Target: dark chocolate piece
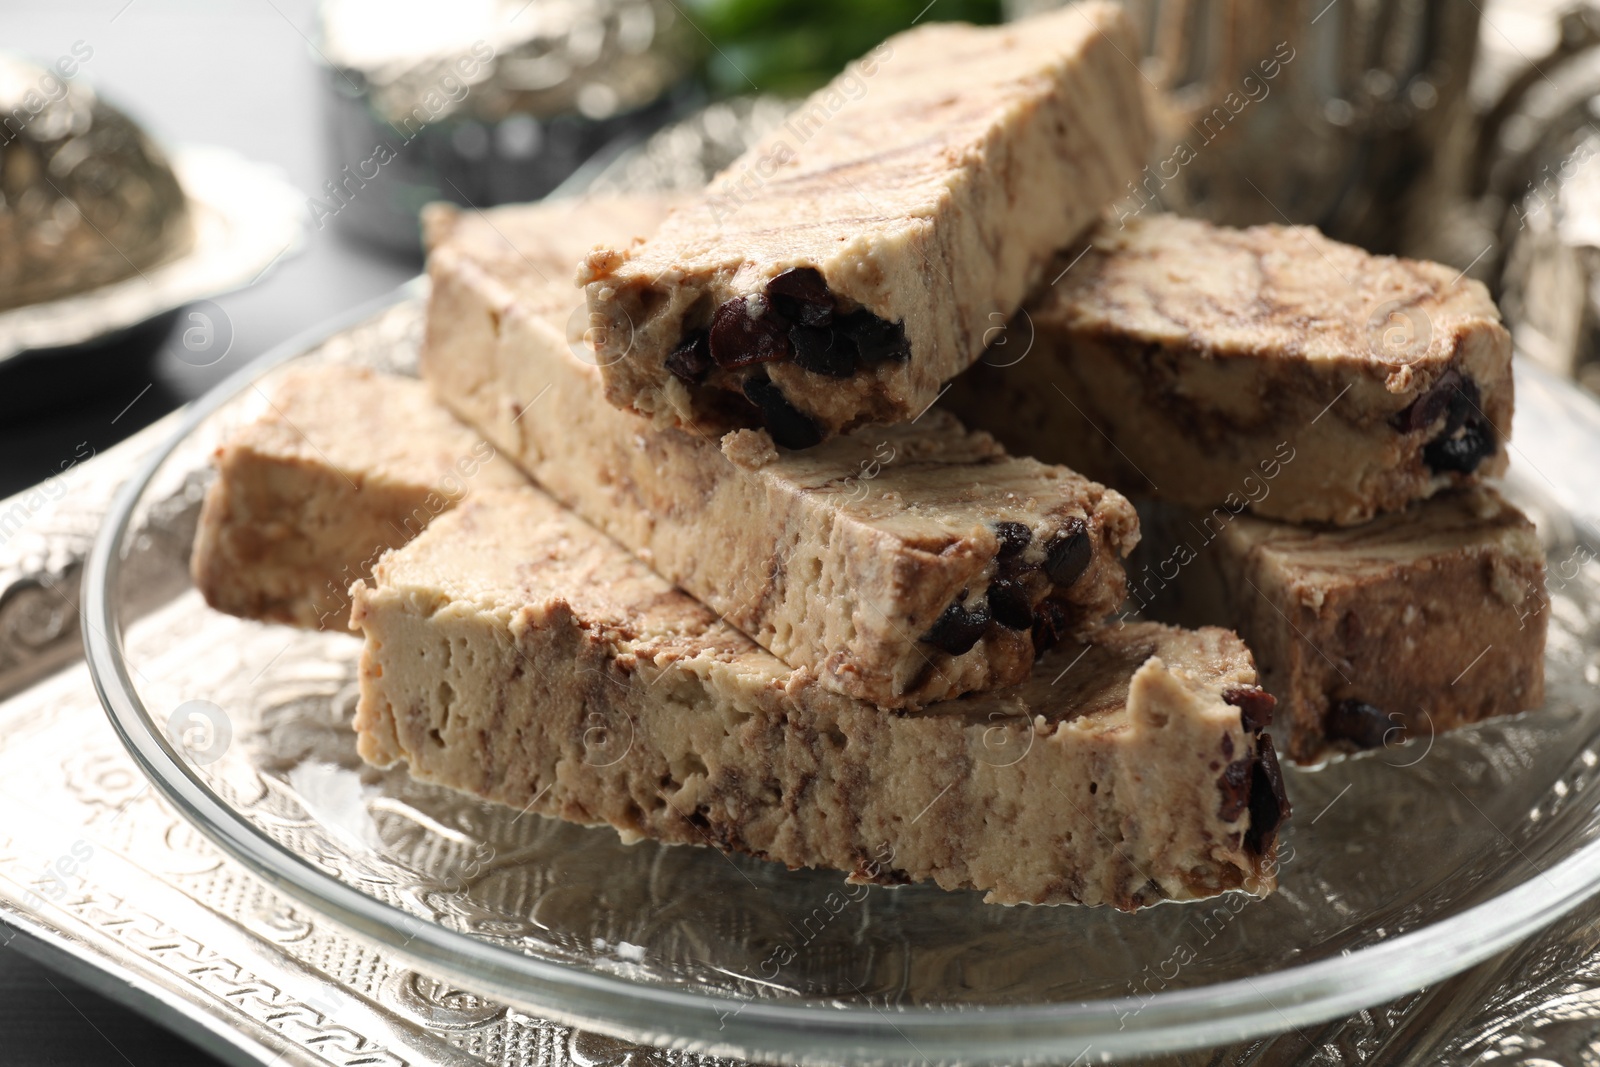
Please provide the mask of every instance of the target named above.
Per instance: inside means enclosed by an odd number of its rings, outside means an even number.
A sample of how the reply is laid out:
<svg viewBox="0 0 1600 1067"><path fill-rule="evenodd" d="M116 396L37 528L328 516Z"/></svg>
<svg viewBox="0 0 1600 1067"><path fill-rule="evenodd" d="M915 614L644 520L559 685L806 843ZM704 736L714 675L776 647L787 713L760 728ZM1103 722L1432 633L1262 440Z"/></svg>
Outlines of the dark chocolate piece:
<svg viewBox="0 0 1600 1067"><path fill-rule="evenodd" d="M786 318L805 326L822 327L832 322L834 310L834 300L821 273L810 267L795 267L782 272L768 282L766 290L773 307Z"/></svg>
<svg viewBox="0 0 1600 1067"><path fill-rule="evenodd" d="M1423 456L1425 463L1436 473L1451 472L1472 474L1485 458L1494 455L1496 446L1494 434L1487 428L1483 419L1474 417L1468 419L1458 434L1436 439L1425 446Z"/></svg>
<svg viewBox="0 0 1600 1067"><path fill-rule="evenodd" d="M1460 373L1453 367L1444 372L1426 392L1419 396L1409 405L1391 417L1389 424L1400 433L1421 431L1427 428L1446 412L1451 396L1462 380Z"/></svg>
<svg viewBox="0 0 1600 1067"><path fill-rule="evenodd" d="M745 397L760 410L763 423L777 445L790 449L802 449L812 447L821 441L821 433L815 423L791 404L776 385L762 372L745 379L743 390Z"/></svg>
<svg viewBox="0 0 1600 1067"><path fill-rule="evenodd" d="M940 616L923 640L953 655L961 655L970 650L984 634L992 620L987 607L982 605L969 609L953 602Z"/></svg>
<svg viewBox="0 0 1600 1067"><path fill-rule="evenodd" d="M1476 381L1457 377L1459 381L1443 392L1436 387L1412 406L1440 391L1445 395L1445 425L1439 434L1423 448L1423 458L1428 467L1437 473L1450 472L1472 474L1484 459L1494 454L1496 449L1496 433L1480 409L1481 395Z"/></svg>
<svg viewBox="0 0 1600 1067"><path fill-rule="evenodd" d="M886 322L863 308L839 318L837 326L856 342L862 363L872 365L891 360L902 361L910 357L910 346L902 324Z"/></svg>
<svg viewBox="0 0 1600 1067"><path fill-rule="evenodd" d="M1054 584L1061 587L1070 586L1080 578L1093 560L1093 547L1086 525L1079 519L1074 519L1052 539L1046 549L1045 572Z"/></svg>
<svg viewBox="0 0 1600 1067"><path fill-rule="evenodd" d="M792 346L794 362L804 370L834 378L848 378L856 372L857 354L855 343L840 331L827 327L797 325L790 328L789 337Z"/></svg>
<svg viewBox="0 0 1600 1067"><path fill-rule="evenodd" d="M994 532L1000 543L997 555L1001 560L1015 556L1025 550L1032 541L1032 530L1025 524L1013 521L1002 521L995 524Z"/></svg>
<svg viewBox="0 0 1600 1067"><path fill-rule="evenodd" d="M1270 736L1262 733L1258 738L1256 759L1253 761L1249 797L1250 825L1245 837L1246 848L1254 854L1262 855L1272 848L1278 830L1289 818L1292 810L1288 799L1282 774Z"/></svg>
<svg viewBox="0 0 1600 1067"><path fill-rule="evenodd" d="M1225 821L1234 821L1248 808L1250 801L1252 774L1254 760L1246 758L1229 763L1218 780L1218 788L1222 797L1218 816Z"/></svg>
<svg viewBox="0 0 1600 1067"><path fill-rule="evenodd" d="M675 377L686 384L697 384L706 378L713 366L707 332L699 331L684 340L667 356L666 367Z"/></svg>
<svg viewBox="0 0 1600 1067"><path fill-rule="evenodd" d="M710 354L719 367L734 368L761 363L785 360L791 356L791 348L782 324L772 314L750 315L749 297L738 297L725 302L716 309L709 335Z"/></svg>
<svg viewBox="0 0 1600 1067"><path fill-rule="evenodd" d="M1242 726L1248 731L1257 732L1270 725L1276 705L1276 699L1265 690L1258 686L1236 687L1226 691L1222 695L1225 702L1240 709Z"/></svg>
<svg viewBox="0 0 1600 1067"><path fill-rule="evenodd" d="M1034 624L1034 615L1026 589L1020 581L997 577L990 584L987 596L989 612L995 621L1012 630L1029 630Z"/></svg>

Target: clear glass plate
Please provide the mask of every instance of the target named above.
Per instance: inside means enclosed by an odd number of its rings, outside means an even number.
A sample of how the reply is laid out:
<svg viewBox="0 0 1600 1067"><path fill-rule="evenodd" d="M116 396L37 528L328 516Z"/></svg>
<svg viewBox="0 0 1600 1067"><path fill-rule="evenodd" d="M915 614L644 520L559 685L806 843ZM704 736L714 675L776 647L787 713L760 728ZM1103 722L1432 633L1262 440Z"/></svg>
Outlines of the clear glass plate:
<svg viewBox="0 0 1600 1067"><path fill-rule="evenodd" d="M828 1062L1058 1062L1221 1043L1321 1021L1399 996L1460 970L1539 928L1600 888L1600 599L1591 510L1600 455L1600 411L1568 386L1520 367L1517 439L1507 491L1535 515L1550 552L1552 601L1546 709L1288 776L1295 815L1284 836L1281 890L1263 902L1236 896L1125 915L1103 909L985 907L977 895L919 887L846 887L837 872L800 871L698 848L621 844L615 833L526 816L360 763L351 732L358 640L239 621L207 610L188 582L186 562L211 447L227 427L252 414L261 363L196 406L179 435L124 488L87 564L84 619L90 668L115 727L160 791L218 843L269 881L346 927L401 952L422 971L535 1012L635 1040L758 1058ZM413 357L420 316L415 289L381 313L288 348L277 359L361 361L404 371Z"/></svg>

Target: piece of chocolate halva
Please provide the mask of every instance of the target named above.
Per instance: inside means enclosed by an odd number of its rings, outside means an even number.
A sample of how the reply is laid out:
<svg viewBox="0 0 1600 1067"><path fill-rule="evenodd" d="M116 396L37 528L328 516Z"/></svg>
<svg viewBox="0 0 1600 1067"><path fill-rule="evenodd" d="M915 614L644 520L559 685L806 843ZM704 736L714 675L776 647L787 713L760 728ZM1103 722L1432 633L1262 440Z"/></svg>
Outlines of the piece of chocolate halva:
<svg viewBox="0 0 1600 1067"><path fill-rule="evenodd" d="M416 383L307 368L300 388L277 394L278 413L238 432L223 454L244 455L267 440L270 459L228 465L225 495L317 504L235 512L209 535L242 541L245 516L317 573L348 574L376 544L396 545L357 591L356 623L367 635L358 726L363 754L381 764L404 758L418 776L533 811L681 843L708 843L797 865L834 866L859 878L977 888L1004 902L1108 904L1122 909L1236 889L1265 894L1275 883L1275 835L1287 811L1270 743L1260 732L1271 709L1242 644L1226 631L1111 625L1058 649L1022 686L895 715L824 689L807 671L790 669L517 476L446 494L456 511L394 498L399 471L423 485L420 467L462 476L452 457L472 454L472 436L418 397ZM327 618L324 590L308 577L289 584L284 551L234 553L232 584L274 595L222 599L224 609L293 620ZM311 425L321 397L336 397L350 417L325 423L307 440L271 440L287 420ZM408 433L373 434L367 415L404 417ZM1008 819L1003 834L987 822L998 811Z"/></svg>
<svg viewBox="0 0 1600 1067"><path fill-rule="evenodd" d="M345 629L349 618L348 588L387 550L406 542L475 487L524 485L527 479L476 433L463 426L431 399L424 384L353 367L293 367L264 386L256 398L262 415L236 432L215 453L217 476L207 491L190 564L194 584L212 607L233 615L318 628Z"/></svg>
<svg viewBox="0 0 1600 1067"><path fill-rule="evenodd" d="M1166 505L1145 509L1152 536L1144 562L1133 573L1131 602L1158 618L1190 625L1222 625L1238 631L1255 654L1263 686L1278 699L1275 730L1289 759L1306 764L1333 754L1382 747L1537 707L1543 702L1544 654L1548 618L1544 554L1532 523L1488 486L1444 493L1354 527L1314 528L1225 511L1189 511Z"/></svg>
<svg viewBox="0 0 1600 1067"><path fill-rule="evenodd" d="M611 243L587 256L578 275L599 329L600 364L608 398L663 425L690 425L710 434L741 426L765 426L780 447L800 449L866 422L890 423L911 420L933 402L943 383L970 365L1042 277L1054 252L1090 225L1144 165L1149 141L1136 34L1120 6L1092 1L999 27L929 23L887 40L800 106L787 122L760 141L641 244Z"/></svg>
<svg viewBox="0 0 1600 1067"><path fill-rule="evenodd" d="M895 715L826 690L805 672L792 670L531 486L520 492L476 494L375 566L372 580L357 587L353 623L365 636L357 726L363 757L383 765L404 759L413 775L538 814L615 827L625 838L708 845L800 867L832 868L884 884L929 880L944 888L982 890L990 902L1104 904L1123 909L1241 889L1259 896L1274 887L1276 837L1288 807L1261 713L1272 701L1257 688L1248 650L1233 634L1217 629L1188 631L1147 623L1103 628L1057 649L1022 686Z"/></svg>
<svg viewBox="0 0 1600 1067"><path fill-rule="evenodd" d="M691 429L660 427L606 404L592 350L570 334L575 295L552 280L594 240L648 230L665 208L657 201L596 198L466 213L440 206L426 213L431 296L420 370L439 398L533 476L545 489L790 665L808 668L828 687L887 708L909 707L1024 681L1039 650L1114 611L1124 594L1122 559L1137 541L1136 515L1126 499L1068 470L1013 456L936 408L910 423L857 429L802 453L776 449L763 431L740 430L718 440Z"/></svg>
<svg viewBox="0 0 1600 1067"><path fill-rule="evenodd" d="M1243 500L1255 514L1287 520L1354 524L1442 490L1504 472L1513 403L1510 340L1484 287L1446 265L1371 255L1302 227L1228 228L1169 215L1151 215L1126 223L1104 222L1086 253L1069 247L1057 282L1038 291L987 357L952 386L944 405L1018 452L1066 464L1130 493L1147 493L1202 509Z"/></svg>

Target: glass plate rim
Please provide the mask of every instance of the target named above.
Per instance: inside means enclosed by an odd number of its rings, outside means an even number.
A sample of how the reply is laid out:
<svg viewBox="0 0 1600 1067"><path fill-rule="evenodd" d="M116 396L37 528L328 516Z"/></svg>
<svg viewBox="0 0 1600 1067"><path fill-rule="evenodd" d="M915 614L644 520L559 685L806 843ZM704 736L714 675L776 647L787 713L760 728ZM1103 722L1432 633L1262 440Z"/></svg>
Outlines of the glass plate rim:
<svg viewBox="0 0 1600 1067"><path fill-rule="evenodd" d="M935 1059L977 1063L1037 1062L1088 1053L1141 1054L1178 1051L1264 1036L1372 1007L1452 976L1536 932L1600 891L1600 839L1495 897L1429 925L1345 954L1264 974L1271 994L1250 978L1153 994L1075 1003L967 1010L789 1005L672 990L514 952L413 916L325 873L232 811L179 757L138 696L123 659L121 628L110 593L119 574L121 550L138 502L162 465L203 421L274 368L399 303L426 294L426 277L420 275L391 292L294 337L229 376L192 405L173 432L119 489L85 564L81 612L87 664L94 687L118 737L155 788L207 837L256 875L348 930L382 944L424 971L563 1022L592 1028L622 1038L751 1058L781 1056L812 1062L924 1062L924 1044Z"/></svg>

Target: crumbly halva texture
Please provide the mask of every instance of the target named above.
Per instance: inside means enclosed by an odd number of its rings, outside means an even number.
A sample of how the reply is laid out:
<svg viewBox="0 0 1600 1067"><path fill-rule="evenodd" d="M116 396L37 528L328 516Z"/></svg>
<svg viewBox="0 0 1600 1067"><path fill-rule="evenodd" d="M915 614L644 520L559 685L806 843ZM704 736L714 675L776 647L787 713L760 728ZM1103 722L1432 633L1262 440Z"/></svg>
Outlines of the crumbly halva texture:
<svg viewBox="0 0 1600 1067"><path fill-rule="evenodd" d="M469 214L436 205L425 214L432 290L420 370L440 400L487 436L554 495L783 660L812 671L825 686L886 708L904 708L1023 682L1039 650L1112 612L1124 597L1123 559L1137 541L1137 515L1125 498L1068 470L1008 455L986 434L970 432L937 408L910 423L859 429L802 453L776 449L765 431L735 430L719 440L692 430L660 427L606 403L573 291L554 281L593 241L650 229L666 209L656 200L598 199L506 208Z"/></svg>
<svg viewBox="0 0 1600 1067"><path fill-rule="evenodd" d="M219 447L214 458L217 474L205 497L190 566L195 585L213 608L238 616L316 628L344 629L348 624L350 583L369 574L372 565L386 550L403 544L472 489L488 484L506 488L527 484L525 476L476 433L463 426L433 401L422 383L354 368L332 366L289 369L262 393L263 413Z"/></svg>
<svg viewBox="0 0 1600 1067"><path fill-rule="evenodd" d="M1105 221L1088 246L1068 247L1059 263L1060 280L1036 293L996 347L952 388L944 403L972 425L990 429L1012 450L1071 466L1130 493L1150 493L1199 508L1244 501L1255 514L1284 520L1354 524L1449 487L1504 473L1513 404L1510 340L1484 285L1440 264L1372 255L1303 227L1228 228L1169 215L1152 215L1125 222Z"/></svg>
<svg viewBox="0 0 1600 1067"><path fill-rule="evenodd" d="M934 401L942 383L969 366L1042 276L1054 252L1090 225L1140 171L1149 143L1135 33L1120 6L1096 1L995 28L932 23L890 38L813 96L641 244L611 243L586 257L577 278L604 333L599 348L607 398L663 424L691 425L711 434L737 426L766 426L780 446L803 448L862 423L909 421Z"/></svg>
<svg viewBox="0 0 1600 1067"><path fill-rule="evenodd" d="M1334 754L1381 747L1541 706L1548 603L1545 587L1545 557L1532 522L1490 488L1451 491L1353 528L1305 527L1216 509L1208 514L1163 505L1144 509L1152 537L1134 574L1133 598L1157 617L1190 625L1223 625L1237 630L1255 654L1263 686L1278 699L1276 730L1289 760L1310 764Z"/></svg>
<svg viewBox="0 0 1600 1067"><path fill-rule="evenodd" d="M404 759L415 776L539 814L614 827L626 838L713 846L795 866L835 868L885 885L929 880L947 889L978 889L992 902L1105 904L1129 910L1165 899L1193 899L1236 888L1263 895L1276 884L1275 841L1288 807L1269 738L1260 732L1272 702L1255 684L1249 652L1232 633L1137 624L1105 627L1081 645L1063 645L1020 687L893 715L823 689L804 671L792 670L531 486L520 493L478 493L378 564L370 582L357 586L353 623L365 636L357 727L362 756L383 766Z"/></svg>

